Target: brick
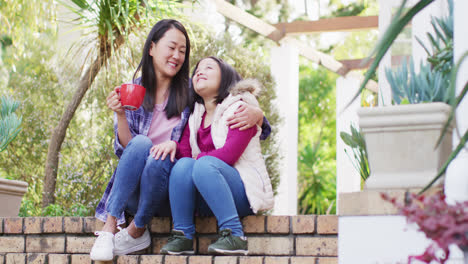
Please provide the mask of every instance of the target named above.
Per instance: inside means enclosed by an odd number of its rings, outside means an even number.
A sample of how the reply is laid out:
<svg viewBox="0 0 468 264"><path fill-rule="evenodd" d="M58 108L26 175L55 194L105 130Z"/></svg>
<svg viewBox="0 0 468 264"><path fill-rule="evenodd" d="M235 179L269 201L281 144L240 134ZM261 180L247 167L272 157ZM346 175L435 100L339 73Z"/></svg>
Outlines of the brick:
<svg viewBox="0 0 468 264"><path fill-rule="evenodd" d="M153 233L170 233L171 229L171 219L168 217L153 217L153 218L150 225L150 231Z"/></svg>
<svg viewBox="0 0 468 264"><path fill-rule="evenodd" d="M64 220L64 227L65 233L82 233L83 231L83 218L79 217L65 217Z"/></svg>
<svg viewBox="0 0 468 264"><path fill-rule="evenodd" d="M237 257L233 256L216 256L214 259L214 264L237 264Z"/></svg>
<svg viewBox="0 0 468 264"><path fill-rule="evenodd" d="M25 264L26 262L26 254L24 253L8 253L10 254L6 254L5 261L6 259L6 264Z"/></svg>
<svg viewBox="0 0 468 264"><path fill-rule="evenodd" d="M47 254L43 253L28 253L26 259L28 264L45 264L46 262L46 260Z"/></svg>
<svg viewBox="0 0 468 264"><path fill-rule="evenodd" d="M23 218L15 217L11 217L13 218L4 218L4 233L9 234L21 234L23 231Z"/></svg>
<svg viewBox="0 0 468 264"><path fill-rule="evenodd" d="M62 235L58 235L40 236L33 235L26 237L26 252L37 253L64 253L65 247L65 237Z"/></svg>
<svg viewBox="0 0 468 264"><path fill-rule="evenodd" d="M217 233L217 222L215 217L196 217L195 220L196 232L199 233Z"/></svg>
<svg viewBox="0 0 468 264"><path fill-rule="evenodd" d="M322 215L317 217L317 233L320 234L338 234L338 216L336 215Z"/></svg>
<svg viewBox="0 0 468 264"><path fill-rule="evenodd" d="M293 254L293 245L294 241L292 237L248 237L248 246L249 254L254 255L288 255L288 256Z"/></svg>
<svg viewBox="0 0 468 264"><path fill-rule="evenodd" d="M297 257L295 256L290 258L291 260L290 264L315 264L316 262L316 258L314 257Z"/></svg>
<svg viewBox="0 0 468 264"><path fill-rule="evenodd" d="M198 237L198 254L208 254L208 246L216 241L217 237L215 236L206 236L202 237Z"/></svg>
<svg viewBox="0 0 468 264"><path fill-rule="evenodd" d="M4 254L0 254L0 263L4 264L3 263L5 262L5 255Z"/></svg>
<svg viewBox="0 0 468 264"><path fill-rule="evenodd" d="M63 218L61 217L44 217L43 220L43 232L46 233L62 233L63 231Z"/></svg>
<svg viewBox="0 0 468 264"><path fill-rule="evenodd" d="M293 234L311 234L315 232L315 222L316 216L314 215L299 215L297 216L292 216L292 230Z"/></svg>
<svg viewBox="0 0 468 264"><path fill-rule="evenodd" d="M242 222L245 234L246 233L264 233L265 231L265 216L247 216L243 218Z"/></svg>
<svg viewBox="0 0 468 264"><path fill-rule="evenodd" d="M212 262L213 257L211 256L190 256L189 258L189 262L187 263L194 264L207 264L207 263L211 264Z"/></svg>
<svg viewBox="0 0 468 264"><path fill-rule="evenodd" d="M160 250L168 241L168 237L153 237L152 240L152 250L153 254L159 254Z"/></svg>
<svg viewBox="0 0 468 264"><path fill-rule="evenodd" d="M337 256L337 238L329 237L296 237L296 255L301 256Z"/></svg>
<svg viewBox="0 0 468 264"><path fill-rule="evenodd" d="M164 264L185 264L187 260L188 257L186 256L174 256L166 255Z"/></svg>
<svg viewBox="0 0 468 264"><path fill-rule="evenodd" d="M95 241L94 237L73 236L67 236L66 241L67 241L66 246L66 253L89 253Z"/></svg>
<svg viewBox="0 0 468 264"><path fill-rule="evenodd" d="M4 221L4 218L0 218L0 234L3 234L4 232L3 226L5 225L3 225Z"/></svg>
<svg viewBox="0 0 468 264"><path fill-rule="evenodd" d="M135 255L127 255L123 256L118 256L117 260L117 264L138 264L138 262L139 256Z"/></svg>
<svg viewBox="0 0 468 264"><path fill-rule="evenodd" d="M288 216L267 216L266 220L267 222L267 232L270 233L274 233L287 234L289 233L290 221L290 217Z"/></svg>
<svg viewBox="0 0 468 264"><path fill-rule="evenodd" d="M141 256L140 257L140 264L163 264L163 255L143 255Z"/></svg>
<svg viewBox="0 0 468 264"><path fill-rule="evenodd" d="M101 222L102 221L98 220L94 217L84 217L83 220L83 228L85 233L94 233L95 231L102 230L96 228L97 222Z"/></svg>
<svg viewBox="0 0 468 264"><path fill-rule="evenodd" d="M263 257L246 256L243 256L239 257L239 264L263 264Z"/></svg>
<svg viewBox="0 0 468 264"><path fill-rule="evenodd" d="M338 264L338 258L334 257L330 257L326 258L318 258L318 264Z"/></svg>
<svg viewBox="0 0 468 264"><path fill-rule="evenodd" d="M27 234L38 234L42 233L41 222L41 218L35 217L26 217L28 218L24 218L24 233Z"/></svg>
<svg viewBox="0 0 468 264"><path fill-rule="evenodd" d="M24 252L25 248L24 244L25 240L23 236L0 236L0 253L19 253Z"/></svg>
<svg viewBox="0 0 468 264"><path fill-rule="evenodd" d="M71 264L91 264L92 262L90 258L89 254L74 254L72 255L71 256ZM98 263L108 263L106 262L95 262ZM113 262L108 262L111 263Z"/></svg>
<svg viewBox="0 0 468 264"><path fill-rule="evenodd" d="M289 257L265 257L265 261L264 264L289 264Z"/></svg>
<svg viewBox="0 0 468 264"><path fill-rule="evenodd" d="M49 254L48 257L48 264L64 264L69 263L69 255L67 254Z"/></svg>

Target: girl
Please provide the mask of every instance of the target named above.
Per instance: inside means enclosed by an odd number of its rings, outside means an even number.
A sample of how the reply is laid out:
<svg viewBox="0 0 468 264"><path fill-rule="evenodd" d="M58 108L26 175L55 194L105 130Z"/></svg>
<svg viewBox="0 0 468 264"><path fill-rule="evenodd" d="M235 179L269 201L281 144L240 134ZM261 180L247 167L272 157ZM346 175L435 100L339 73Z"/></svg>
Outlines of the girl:
<svg viewBox="0 0 468 264"><path fill-rule="evenodd" d="M173 236L161 250L161 254L193 254L193 237L195 230L193 218L195 210L201 215L216 215L221 237L208 247L208 252L215 254L247 254L247 244L239 217L254 214L261 210L267 210L273 208L273 194L271 184L261 152L258 127L252 127L246 130L230 129L226 118L233 114L240 105L247 104L259 105L254 95L259 89L258 82L251 80L240 81L240 76L232 67L216 57L209 57L201 60L196 66L192 76L192 82L195 93L195 105L180 142L170 141L155 149L156 158L177 152L177 158L181 158L173 168L169 182L169 195L174 227Z"/></svg>
<svg viewBox="0 0 468 264"><path fill-rule="evenodd" d="M107 98L107 106L114 111L115 151L120 160L114 173L96 210L96 217L105 223L101 231L95 232L98 236L90 253L91 260L106 261L112 260L114 255L123 255L146 248L152 243L146 227L154 215L169 215L168 188L169 174L174 164L173 160L157 160L150 156L153 146L170 139L178 141L186 124L190 111L187 107L189 99L189 69L190 41L184 26L176 20L166 19L158 22L151 30L146 40L141 61L134 75L141 69L141 78L135 79L134 83L142 85L147 89L142 107L134 111L123 110L119 95L113 90ZM231 125L247 128L262 120L263 115L259 108L248 107L239 109L239 113L231 118ZM124 212L134 215L133 221L124 229L117 233L117 225L125 223ZM268 136L269 126L265 119L262 125L266 127L264 137Z"/></svg>

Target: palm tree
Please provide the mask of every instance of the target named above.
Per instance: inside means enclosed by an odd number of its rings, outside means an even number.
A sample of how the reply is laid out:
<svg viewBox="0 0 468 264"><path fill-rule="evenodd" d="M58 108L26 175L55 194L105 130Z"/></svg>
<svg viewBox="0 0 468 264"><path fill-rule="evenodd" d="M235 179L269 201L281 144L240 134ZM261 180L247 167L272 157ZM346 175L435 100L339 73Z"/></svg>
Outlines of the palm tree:
<svg viewBox="0 0 468 264"><path fill-rule="evenodd" d="M87 60L83 64L84 71L74 94L67 106L59 122L53 131L50 140L45 168L42 205L45 207L55 202L55 191L60 152L62 144L65 138L67 129L75 113L83 98L101 69L111 57L116 55L120 47L124 45L128 41L128 36L146 25L150 25L164 15L169 15L177 11L177 2L166 0L99 0L95 1L91 0L70 0L72 3L62 3L79 17L74 22L80 26L91 30L92 37L92 41L85 45L92 48L87 58L92 57L91 61Z"/></svg>

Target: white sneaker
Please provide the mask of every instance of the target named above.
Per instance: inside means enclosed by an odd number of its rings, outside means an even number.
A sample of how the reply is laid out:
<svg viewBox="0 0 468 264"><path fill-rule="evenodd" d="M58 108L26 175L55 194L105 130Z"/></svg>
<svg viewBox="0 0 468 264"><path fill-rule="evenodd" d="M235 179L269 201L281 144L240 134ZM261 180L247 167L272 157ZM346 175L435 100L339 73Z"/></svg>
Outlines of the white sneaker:
<svg viewBox="0 0 468 264"><path fill-rule="evenodd" d="M150 246L151 242L150 234L147 228L142 236L138 238L134 238L129 235L127 229L125 228L118 232L115 236L114 255L125 255L137 251L144 249Z"/></svg>
<svg viewBox="0 0 468 264"><path fill-rule="evenodd" d="M111 261L114 257L113 253L114 247L114 235L110 232L98 231L94 234L98 236L91 250L90 255L91 260L100 261Z"/></svg>

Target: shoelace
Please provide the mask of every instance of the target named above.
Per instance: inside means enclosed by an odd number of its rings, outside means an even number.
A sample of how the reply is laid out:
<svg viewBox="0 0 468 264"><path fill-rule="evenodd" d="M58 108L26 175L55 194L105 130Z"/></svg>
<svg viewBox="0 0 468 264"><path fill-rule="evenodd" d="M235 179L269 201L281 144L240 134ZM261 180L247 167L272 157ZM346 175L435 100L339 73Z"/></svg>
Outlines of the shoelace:
<svg viewBox="0 0 468 264"><path fill-rule="evenodd" d="M120 230L119 231L115 236L115 240L120 241L123 239L124 239L123 237L125 237L125 241L126 242L130 241L128 239L129 235L128 234L125 236L123 234L123 232L127 232L126 229L122 228L119 226L116 227Z"/></svg>
<svg viewBox="0 0 468 264"><path fill-rule="evenodd" d="M174 231L171 235L171 237L169 237L168 242L178 239L181 239L186 237L177 233L174 233Z"/></svg>
<svg viewBox="0 0 468 264"><path fill-rule="evenodd" d="M234 242L232 238L231 233L230 231L226 231L222 230L224 231L220 232L220 237L221 235L220 241L227 241L230 245L234 246Z"/></svg>

